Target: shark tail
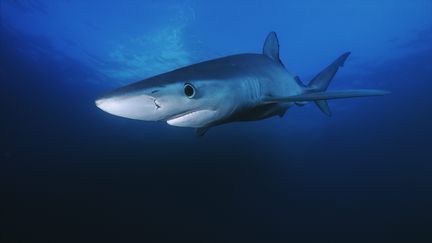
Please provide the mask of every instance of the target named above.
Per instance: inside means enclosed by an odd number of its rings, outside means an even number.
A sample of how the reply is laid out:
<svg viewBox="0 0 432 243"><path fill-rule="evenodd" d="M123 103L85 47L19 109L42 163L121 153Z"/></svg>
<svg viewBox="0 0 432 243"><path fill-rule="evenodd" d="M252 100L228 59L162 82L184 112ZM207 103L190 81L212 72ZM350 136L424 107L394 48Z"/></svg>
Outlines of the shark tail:
<svg viewBox="0 0 432 243"><path fill-rule="evenodd" d="M330 83L334 77L339 68L343 66L345 62L351 53L350 52L346 52L338 58L331 64L323 70L311 80L307 86L307 90L314 92L320 92L324 91L328 88ZM332 115L330 108L328 104L327 100L314 100L314 102L317 106L325 115L330 116Z"/></svg>
<svg viewBox="0 0 432 243"><path fill-rule="evenodd" d="M321 111L328 116L331 116L331 112L327 100L334 99L350 98L359 97L379 96L384 95L390 92L379 90L348 90L326 91L339 68L343 66L346 60L350 54L350 52L346 52L338 58L331 64L314 77L305 88L304 94L280 98L273 98L265 101L268 103L291 102L302 104L302 102L314 102Z"/></svg>

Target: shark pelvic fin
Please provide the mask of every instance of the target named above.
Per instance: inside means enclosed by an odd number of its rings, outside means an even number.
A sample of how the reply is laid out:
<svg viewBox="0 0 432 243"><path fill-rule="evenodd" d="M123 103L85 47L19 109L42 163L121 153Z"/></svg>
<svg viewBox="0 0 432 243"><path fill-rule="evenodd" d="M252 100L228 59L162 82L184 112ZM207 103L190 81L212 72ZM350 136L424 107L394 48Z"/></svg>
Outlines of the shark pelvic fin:
<svg viewBox="0 0 432 243"><path fill-rule="evenodd" d="M264 44L263 49L263 54L271 59L276 62L282 65L283 67L283 64L280 59L279 56L279 42L277 36L275 32L270 32L267 37Z"/></svg>
<svg viewBox="0 0 432 243"><path fill-rule="evenodd" d="M205 135L206 133L210 128L211 127L202 127L200 128L196 128L196 135L197 137L201 137Z"/></svg>

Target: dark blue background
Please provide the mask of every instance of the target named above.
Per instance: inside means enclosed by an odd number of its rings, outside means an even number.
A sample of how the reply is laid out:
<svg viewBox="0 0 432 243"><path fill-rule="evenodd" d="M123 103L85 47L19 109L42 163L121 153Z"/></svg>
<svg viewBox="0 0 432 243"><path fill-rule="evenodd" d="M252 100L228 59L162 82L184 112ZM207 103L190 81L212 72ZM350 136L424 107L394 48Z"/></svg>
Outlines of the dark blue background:
<svg viewBox="0 0 432 243"><path fill-rule="evenodd" d="M432 3L428 1L304 1L240 1L234 2L176 1L130 1L123 3L104 1L7 1L1 1L0 72L0 146L2 194L2 238L8 241L32 242L130 241L151 242L179 241L250 242L332 242L336 241L359 242L430 242L432 238L432 128L432 83ZM283 119L275 118L259 122L230 124L212 129L202 138L196 138L192 129L171 127L163 123L142 122L114 117L97 109L94 98L112 88L173 68L222 55L243 52L259 52L265 35L275 29L280 37L283 59L289 70L308 80L343 51L352 50L353 54L329 88L377 88L390 90L393 94L383 97L330 101L334 116L328 119L313 105L290 110Z"/></svg>

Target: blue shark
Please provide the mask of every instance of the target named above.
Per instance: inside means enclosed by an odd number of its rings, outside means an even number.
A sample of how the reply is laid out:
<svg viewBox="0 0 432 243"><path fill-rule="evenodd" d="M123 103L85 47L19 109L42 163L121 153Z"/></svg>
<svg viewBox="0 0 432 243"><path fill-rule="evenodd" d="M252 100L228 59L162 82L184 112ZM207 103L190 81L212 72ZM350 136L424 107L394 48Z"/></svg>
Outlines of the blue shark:
<svg viewBox="0 0 432 243"><path fill-rule="evenodd" d="M289 73L279 57L279 42L275 32L270 32L265 41L262 53L255 54L251 53L232 55L198 63L167 72L114 90L98 98L95 102L97 106L104 111L117 116L133 119L148 121L165 121L172 126L196 128L196 134L202 136L212 127L232 122L251 121L261 120L275 116L283 117L287 110L296 106L303 106L309 103L315 103L320 110L327 116L332 116L327 100L359 97L380 96L388 93L387 91L371 89L341 90L331 91L327 90L338 69L343 66L351 52L344 53L318 74L306 85L296 76Z"/></svg>

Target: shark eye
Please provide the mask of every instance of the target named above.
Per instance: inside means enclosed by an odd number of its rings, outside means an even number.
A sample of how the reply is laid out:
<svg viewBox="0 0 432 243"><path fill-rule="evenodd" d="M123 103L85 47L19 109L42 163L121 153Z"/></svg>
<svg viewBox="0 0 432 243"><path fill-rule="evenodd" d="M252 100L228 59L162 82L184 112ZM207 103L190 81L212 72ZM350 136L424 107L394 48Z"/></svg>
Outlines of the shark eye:
<svg viewBox="0 0 432 243"><path fill-rule="evenodd" d="M195 89L190 83L186 83L184 86L184 91L185 95L189 98L193 98L194 97L196 92L195 93Z"/></svg>

